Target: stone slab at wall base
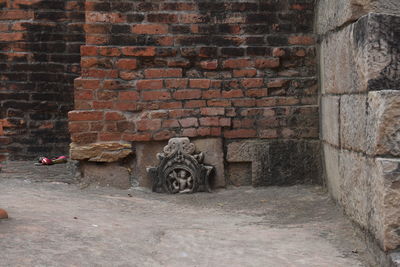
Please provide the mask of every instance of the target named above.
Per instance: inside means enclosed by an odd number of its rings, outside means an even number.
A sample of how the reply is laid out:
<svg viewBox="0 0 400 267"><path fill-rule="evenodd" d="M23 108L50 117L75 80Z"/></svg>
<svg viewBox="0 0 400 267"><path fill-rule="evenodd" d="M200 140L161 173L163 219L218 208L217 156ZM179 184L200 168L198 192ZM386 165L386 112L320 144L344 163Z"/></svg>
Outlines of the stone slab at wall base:
<svg viewBox="0 0 400 267"><path fill-rule="evenodd" d="M241 141L234 141L227 144L227 153L226 157L228 164L228 179L232 184L237 185L269 186L274 185L280 186L283 185L290 185L302 183L321 183L321 172L320 144L319 140L299 141L292 140L282 141L250 140L243 140ZM241 166L251 173L251 180L243 170L238 172ZM244 181L251 181L251 184L240 184ZM242 163L251 163L251 169L247 166ZM241 172L245 177L240 177Z"/></svg>
<svg viewBox="0 0 400 267"><path fill-rule="evenodd" d="M81 161L80 164L80 170L81 174L80 181L83 184L88 185L92 185L107 186L114 187L122 189L127 189L131 187L130 175L131 171L127 166L124 166L119 163L97 163Z"/></svg>
<svg viewBox="0 0 400 267"><path fill-rule="evenodd" d="M167 141L162 142L147 142L135 143L133 146L135 150L135 157L133 171L133 185L150 188L152 187L152 182L146 170L146 167L157 166L159 162L155 154L162 152L163 148L167 145ZM211 189L222 188L226 186L224 160L223 143L222 138L205 138L203 139L191 139L191 141L196 147L196 152L203 152L205 156L204 163L215 167L215 172L211 179Z"/></svg>

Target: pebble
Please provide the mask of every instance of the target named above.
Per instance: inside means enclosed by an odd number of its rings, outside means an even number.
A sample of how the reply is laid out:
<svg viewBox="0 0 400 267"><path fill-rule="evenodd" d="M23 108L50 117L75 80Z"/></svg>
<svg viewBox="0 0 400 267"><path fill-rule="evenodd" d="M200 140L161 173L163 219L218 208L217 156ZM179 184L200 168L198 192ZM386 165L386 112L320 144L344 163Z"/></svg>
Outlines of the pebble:
<svg viewBox="0 0 400 267"><path fill-rule="evenodd" d="M4 219L8 218L8 215L6 211L2 209L0 209L0 219Z"/></svg>

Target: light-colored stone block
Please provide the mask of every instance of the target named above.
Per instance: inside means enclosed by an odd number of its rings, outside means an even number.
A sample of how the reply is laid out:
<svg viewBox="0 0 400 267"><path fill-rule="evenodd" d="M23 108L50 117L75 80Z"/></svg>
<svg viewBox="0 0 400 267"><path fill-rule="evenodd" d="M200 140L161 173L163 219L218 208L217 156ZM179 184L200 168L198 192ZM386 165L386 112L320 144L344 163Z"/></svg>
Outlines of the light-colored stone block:
<svg viewBox="0 0 400 267"><path fill-rule="evenodd" d="M195 139L192 141L196 147L196 152L203 152L205 156L204 163L208 165L214 166L215 170L215 173L211 180L211 188L221 188L226 186L225 171L224 165L224 161L223 142L221 138L207 138L205 139Z"/></svg>
<svg viewBox="0 0 400 267"><path fill-rule="evenodd" d="M366 147L367 105L367 99L366 95L345 95L341 97L340 104L340 131L341 147L351 150L358 151L365 151L367 146Z"/></svg>
<svg viewBox="0 0 400 267"><path fill-rule="evenodd" d="M70 155L71 159L76 160L87 160L93 162L116 162L129 156L132 152L132 146L130 143L122 142L105 142L101 143L96 143L84 145L79 145L75 143L71 143L70 148Z"/></svg>
<svg viewBox="0 0 400 267"><path fill-rule="evenodd" d="M339 153L340 153L338 149L328 144L324 144L323 147L324 159L325 165L324 163L325 168L326 182L327 187L332 197L337 201L339 201L341 197L341 190L343 182L342 177L339 172Z"/></svg>
<svg viewBox="0 0 400 267"><path fill-rule="evenodd" d="M339 173L343 182L341 184L341 196L338 202L344 207L345 213L366 230L368 226L368 214L370 203L370 194L369 175L367 174L368 160L361 154L342 150L339 159Z"/></svg>
<svg viewBox="0 0 400 267"><path fill-rule="evenodd" d="M400 62L398 59L400 52L398 48L398 44L400 40L398 25L400 25L400 16L396 16L384 14L369 13L361 18L356 22L347 26L324 37L321 43L320 51L321 83L321 90L322 94L342 94L357 93L378 90L383 90L392 89L400 87Z"/></svg>
<svg viewBox="0 0 400 267"><path fill-rule="evenodd" d="M383 91L370 92L368 96L368 129L367 133L368 147L368 153L371 155L385 155L400 156L400 91L390 90Z"/></svg>
<svg viewBox="0 0 400 267"><path fill-rule="evenodd" d="M383 217L380 217L383 231L381 240L384 251L392 250L400 247L400 159L391 159L377 158L376 162L378 173L378 179L382 179L382 192L377 192L377 194L381 193L383 202L381 203L382 207L382 213Z"/></svg>
<svg viewBox="0 0 400 267"><path fill-rule="evenodd" d="M370 12L398 15L400 14L400 2L397 0L322 0L318 2L317 11L317 18L316 29L317 33L322 34L357 20L362 16Z"/></svg>
<svg viewBox="0 0 400 267"><path fill-rule="evenodd" d="M115 187L122 189L127 189L131 187L130 176L130 170L126 166L122 166L117 163L99 163L81 162L81 183L85 184Z"/></svg>
<svg viewBox="0 0 400 267"><path fill-rule="evenodd" d="M340 118L339 116L340 98L336 96L323 96L321 99L321 114L322 140L337 147L340 145L339 140L339 129L340 131L339 124Z"/></svg>

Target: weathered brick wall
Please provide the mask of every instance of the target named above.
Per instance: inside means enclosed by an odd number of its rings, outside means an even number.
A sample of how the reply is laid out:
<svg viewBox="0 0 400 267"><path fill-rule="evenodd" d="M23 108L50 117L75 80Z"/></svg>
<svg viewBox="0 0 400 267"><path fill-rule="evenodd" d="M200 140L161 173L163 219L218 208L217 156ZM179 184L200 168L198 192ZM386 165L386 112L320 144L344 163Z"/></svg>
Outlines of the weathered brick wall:
<svg viewBox="0 0 400 267"><path fill-rule="evenodd" d="M256 1L244 1L86 1L86 45L81 48L82 75L75 83L75 111L69 113L72 141L77 144L84 144L109 141L137 141L166 140L174 136L203 137L217 136L227 139L248 138L275 139L318 139L318 119L315 42L312 32L313 20L313 1L298 0L278 1L274 0Z"/></svg>
<svg viewBox="0 0 400 267"><path fill-rule="evenodd" d="M67 153L70 140L67 125L67 112L73 108L73 80L80 75L80 47L84 42L83 24L84 20L84 0L51 1L39 0L0 0L0 125L0 160L5 160L8 154L11 159L19 159L32 158L38 155L54 155Z"/></svg>

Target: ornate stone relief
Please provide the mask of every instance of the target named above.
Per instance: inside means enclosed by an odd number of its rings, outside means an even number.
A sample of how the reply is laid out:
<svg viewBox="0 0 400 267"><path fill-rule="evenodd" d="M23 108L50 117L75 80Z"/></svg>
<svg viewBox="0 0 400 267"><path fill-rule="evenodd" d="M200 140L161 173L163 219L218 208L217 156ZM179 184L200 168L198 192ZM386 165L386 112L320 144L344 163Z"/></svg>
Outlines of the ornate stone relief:
<svg viewBox="0 0 400 267"><path fill-rule="evenodd" d="M172 138L164 148L162 153L158 153L157 156L160 162L158 167L147 168L147 171L151 176L153 180L153 192L164 192L172 194L181 193L194 193L201 190L211 192L209 182L210 176L215 167L211 166L203 165L204 153L195 153L195 145L190 142L189 138Z"/></svg>

